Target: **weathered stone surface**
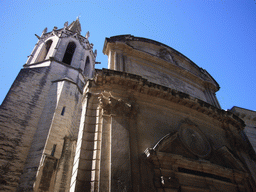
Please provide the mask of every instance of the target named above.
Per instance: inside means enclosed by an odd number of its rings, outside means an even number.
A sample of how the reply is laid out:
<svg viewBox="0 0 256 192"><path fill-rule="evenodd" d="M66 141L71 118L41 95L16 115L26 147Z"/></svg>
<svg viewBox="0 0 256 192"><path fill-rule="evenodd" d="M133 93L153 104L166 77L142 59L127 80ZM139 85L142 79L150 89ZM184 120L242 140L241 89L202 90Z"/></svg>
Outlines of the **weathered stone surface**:
<svg viewBox="0 0 256 192"><path fill-rule="evenodd" d="M96 52L92 51L93 45L88 42L89 32L86 37L80 35L81 28L78 19L71 24L65 23L63 30L56 28L51 32L44 31L27 62L15 81L0 108L0 191L69 191L73 192L88 191L148 192L163 191L256 191L256 182L255 152L245 136L243 130L254 145L253 127L255 120L254 113L238 109L227 111L220 109L215 93L219 88L215 80L205 71L179 52L168 46L152 40L128 35L117 36L106 39L103 51L109 58L109 69L94 70Z"/></svg>
<svg viewBox="0 0 256 192"><path fill-rule="evenodd" d="M58 30L54 29L53 31L48 33L44 32L40 38L27 62L21 70L0 108L0 126L1 130L0 164L2 168L0 182L1 190L8 191L33 191L68 191L72 172L72 167L82 107L81 101L83 88L87 79L92 77L95 56L92 51L92 47L87 39L79 35L74 36L74 32L64 29ZM75 42L76 48L70 64L64 63L62 59L66 51L67 45L70 41ZM91 62L84 62L88 56Z"/></svg>
<svg viewBox="0 0 256 192"><path fill-rule="evenodd" d="M217 83L204 69L200 68L185 56L172 48L156 41L139 37L135 37L131 35L121 35L119 36L114 36L106 39L104 45L103 51L109 58L108 62L109 69L125 72L133 74L139 75L151 82L177 90L181 91L195 97L200 99L220 108L219 104L214 93L219 90L219 85Z"/></svg>

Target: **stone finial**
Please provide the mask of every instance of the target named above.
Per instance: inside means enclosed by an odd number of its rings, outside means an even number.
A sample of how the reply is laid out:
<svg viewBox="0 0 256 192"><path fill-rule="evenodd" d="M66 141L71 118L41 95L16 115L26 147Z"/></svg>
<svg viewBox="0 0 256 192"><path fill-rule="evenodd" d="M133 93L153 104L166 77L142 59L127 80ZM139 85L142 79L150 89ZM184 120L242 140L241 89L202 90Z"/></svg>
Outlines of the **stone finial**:
<svg viewBox="0 0 256 192"><path fill-rule="evenodd" d="M94 54L95 57L97 57L97 49L95 49Z"/></svg>
<svg viewBox="0 0 256 192"><path fill-rule="evenodd" d="M67 28L68 26L68 22L67 20L64 24L64 28Z"/></svg>
<svg viewBox="0 0 256 192"><path fill-rule="evenodd" d="M47 29L48 31L47 26L43 31L42 33L44 34L47 33Z"/></svg>
<svg viewBox="0 0 256 192"><path fill-rule="evenodd" d="M85 34L87 35L85 36L87 40L90 36L90 32L89 31Z"/></svg>
<svg viewBox="0 0 256 192"><path fill-rule="evenodd" d="M36 34L35 35L40 41L40 37Z"/></svg>

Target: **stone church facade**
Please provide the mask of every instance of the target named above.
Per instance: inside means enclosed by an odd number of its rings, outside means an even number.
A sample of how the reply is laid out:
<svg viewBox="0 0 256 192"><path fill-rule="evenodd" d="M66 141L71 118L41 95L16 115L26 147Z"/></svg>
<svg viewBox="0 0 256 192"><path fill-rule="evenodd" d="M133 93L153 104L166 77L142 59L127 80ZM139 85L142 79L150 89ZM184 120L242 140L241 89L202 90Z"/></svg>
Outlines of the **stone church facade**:
<svg viewBox="0 0 256 192"><path fill-rule="evenodd" d="M171 47L149 39L127 35L123 35L106 38L102 52L108 56L108 69L95 69L97 51L93 51L93 45L89 41L89 32L83 38L79 19L69 24L65 23L62 29L55 28L51 31L44 30L30 56L18 75L0 108L0 191L70 191L74 192L87 191L138 191L142 192L219 191L256 191L256 179L255 152L244 132L245 122L232 112L222 110L215 95L220 86L207 71L199 67L189 59Z"/></svg>

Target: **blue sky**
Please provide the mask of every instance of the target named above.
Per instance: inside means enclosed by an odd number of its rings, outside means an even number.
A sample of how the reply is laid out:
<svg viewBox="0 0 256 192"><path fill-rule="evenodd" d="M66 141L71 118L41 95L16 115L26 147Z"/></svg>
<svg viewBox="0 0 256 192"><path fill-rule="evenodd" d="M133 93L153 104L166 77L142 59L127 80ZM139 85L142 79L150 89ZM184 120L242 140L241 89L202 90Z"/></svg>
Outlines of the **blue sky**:
<svg viewBox="0 0 256 192"><path fill-rule="evenodd" d="M0 51L1 64L0 67L0 103L3 100L16 76L31 53L37 40L34 34L40 35L46 26L50 32L55 25L60 29L67 20L70 24L79 14L82 27L82 35L85 35L87 31L91 31L89 41L94 44L94 49L98 49L98 54L97 61L101 62L101 65L97 65L97 68L107 68L107 56L102 54L102 50L105 37L126 34L130 34L155 40L165 44L175 49L185 55L199 66L207 70L219 84L221 88L217 93L217 97L223 109L229 109L233 106L237 106L253 110L256 110L256 74L256 0L177 0L154 0L118 1L111 0L99 1L100 0L89 1L37 0L39 1L25 0L0 0L0 22L1 26Z"/></svg>

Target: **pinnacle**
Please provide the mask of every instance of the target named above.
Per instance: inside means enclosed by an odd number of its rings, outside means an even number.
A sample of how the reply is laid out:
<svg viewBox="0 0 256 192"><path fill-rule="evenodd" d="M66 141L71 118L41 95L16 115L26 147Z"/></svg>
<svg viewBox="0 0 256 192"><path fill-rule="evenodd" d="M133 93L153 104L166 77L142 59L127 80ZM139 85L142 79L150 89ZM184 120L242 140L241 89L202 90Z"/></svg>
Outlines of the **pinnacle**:
<svg viewBox="0 0 256 192"><path fill-rule="evenodd" d="M66 28L69 30L76 33L80 34L81 30L81 23L80 25L79 17L77 17L76 21L74 21Z"/></svg>

